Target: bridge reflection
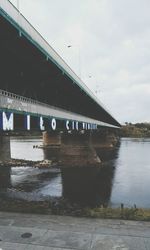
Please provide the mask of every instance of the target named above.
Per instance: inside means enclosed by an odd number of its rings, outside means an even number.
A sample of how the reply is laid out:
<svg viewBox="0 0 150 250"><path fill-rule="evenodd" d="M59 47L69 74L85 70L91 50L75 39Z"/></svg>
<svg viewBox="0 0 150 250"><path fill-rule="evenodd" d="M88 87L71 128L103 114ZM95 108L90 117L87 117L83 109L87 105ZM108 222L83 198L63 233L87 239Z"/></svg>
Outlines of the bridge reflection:
<svg viewBox="0 0 150 250"><path fill-rule="evenodd" d="M3 161L10 159L10 138L9 136L1 137L0 135L0 160ZM10 187L11 179L10 181L10 176L11 168L7 166L3 167L0 167L0 189L2 189L2 190L7 188Z"/></svg>
<svg viewBox="0 0 150 250"><path fill-rule="evenodd" d="M10 137L8 136L0 136L0 160L4 160L3 161L10 159L10 154L11 156L10 151Z"/></svg>
<svg viewBox="0 0 150 250"><path fill-rule="evenodd" d="M109 153L107 149L107 161L103 162L101 167L100 168L89 166L89 167L85 169L84 167L76 168L63 168L62 171L62 179L63 197L68 199L69 201L81 204L82 205L97 206L101 205L106 206L108 205L110 200L113 182L113 180L115 172L115 158L116 160L118 154L119 146L118 147L114 149L109 151ZM106 151L104 152L103 150L104 156L105 157L106 155ZM101 155L102 157L102 153L101 151Z"/></svg>
<svg viewBox="0 0 150 250"><path fill-rule="evenodd" d="M50 198L57 197L61 197L61 196L70 202L78 204L82 206L98 206L102 204L106 207L108 205L110 200L115 172L117 155L119 150L119 146L109 150L100 149L96 151L103 160L100 167L86 166L88 167L65 167L61 169L61 173L59 173L57 168L57 172L56 176L50 169L43 169L37 170L29 166L27 169L15 169L15 175L17 178L17 182L14 190L14 184L12 181L12 170L6 166L0 168L0 191L5 191L6 197L10 196L10 193L12 189L12 195L16 195L14 199L18 199L21 197L26 200L27 197L30 196L32 200L36 200L41 199L40 194L43 195L42 199L47 199L47 195ZM51 159L56 160L59 154L57 149L45 148L43 155L45 159ZM7 156L1 148L0 149L1 160L11 156L7 150ZM23 143L30 148L30 144L34 144L32 140L27 140ZM21 147L21 139L18 138L18 142L16 145L16 149ZM41 149L33 149L33 154L37 150L43 150ZM23 174L23 178L19 178L20 174ZM6 145L9 139L6 136ZM9 193L7 196L7 188L9 188ZM15 151L19 154L20 151ZM25 150L23 146L22 151ZM42 190L46 190L46 192Z"/></svg>
<svg viewBox="0 0 150 250"><path fill-rule="evenodd" d="M11 168L6 166L4 167L0 167L0 190L2 190L2 191L7 189L7 188L11 186Z"/></svg>

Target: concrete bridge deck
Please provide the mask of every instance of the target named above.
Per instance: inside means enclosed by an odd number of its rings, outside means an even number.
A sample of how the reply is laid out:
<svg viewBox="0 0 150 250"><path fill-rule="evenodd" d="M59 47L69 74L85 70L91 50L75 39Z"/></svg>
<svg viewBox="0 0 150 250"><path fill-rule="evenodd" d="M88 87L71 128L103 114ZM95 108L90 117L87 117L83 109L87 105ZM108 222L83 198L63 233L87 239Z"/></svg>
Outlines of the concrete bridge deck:
<svg viewBox="0 0 150 250"><path fill-rule="evenodd" d="M5 250L76 250L87 250L91 249L96 250L150 250L150 222L141 222L117 220L92 219L86 218L80 218L61 216L44 215L20 214L0 212L0 249Z"/></svg>

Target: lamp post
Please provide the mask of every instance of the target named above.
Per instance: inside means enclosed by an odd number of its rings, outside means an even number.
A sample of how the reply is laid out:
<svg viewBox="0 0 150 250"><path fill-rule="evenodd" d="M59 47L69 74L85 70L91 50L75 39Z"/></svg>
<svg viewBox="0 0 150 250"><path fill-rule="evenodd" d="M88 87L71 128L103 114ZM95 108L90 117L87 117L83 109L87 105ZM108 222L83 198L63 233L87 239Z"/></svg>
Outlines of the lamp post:
<svg viewBox="0 0 150 250"><path fill-rule="evenodd" d="M99 95L100 91L101 93L100 87L97 83L96 85L95 94L98 95Z"/></svg>
<svg viewBox="0 0 150 250"><path fill-rule="evenodd" d="M19 0L17 0L17 8L20 13L19 8L20 10L19 5Z"/></svg>
<svg viewBox="0 0 150 250"><path fill-rule="evenodd" d="M96 83L96 85L93 90L93 92L97 97L101 91L100 88L100 84ZM88 78L93 80L93 76L92 75L88 75ZM96 80L96 82L97 82L96 78L94 81Z"/></svg>
<svg viewBox="0 0 150 250"><path fill-rule="evenodd" d="M81 62L80 53L80 49L79 45L73 45L69 44L68 46L67 44L67 48L69 48L76 47L78 51L78 72L80 79L81 77Z"/></svg>
<svg viewBox="0 0 150 250"><path fill-rule="evenodd" d="M20 4L19 0L17 0L17 4L18 14L18 25L20 22Z"/></svg>

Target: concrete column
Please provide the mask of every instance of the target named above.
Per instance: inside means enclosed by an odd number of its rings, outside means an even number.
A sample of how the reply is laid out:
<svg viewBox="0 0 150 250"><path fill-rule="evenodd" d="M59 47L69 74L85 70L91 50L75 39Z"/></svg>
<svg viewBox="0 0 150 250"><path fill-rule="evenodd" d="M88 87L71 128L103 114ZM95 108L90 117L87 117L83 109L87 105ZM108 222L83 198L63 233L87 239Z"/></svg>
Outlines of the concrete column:
<svg viewBox="0 0 150 250"><path fill-rule="evenodd" d="M98 131L93 131L91 135L91 142L97 153L101 159L103 161L111 159L115 157L116 148L119 144L120 139L119 138L115 133L116 132L110 129L104 128L102 128Z"/></svg>
<svg viewBox="0 0 150 250"><path fill-rule="evenodd" d="M0 160L5 161L5 160L9 160L11 158L10 143L10 138L9 136L5 136L1 134L0 135Z"/></svg>
<svg viewBox="0 0 150 250"><path fill-rule="evenodd" d="M108 148L112 148L117 145L117 144L119 140L119 139L115 134L114 132L108 130L103 128L98 131L93 131L91 135L91 141L94 147Z"/></svg>
<svg viewBox="0 0 150 250"><path fill-rule="evenodd" d="M63 133L62 135L61 154L61 161L62 167L85 167L100 166L100 158L98 157L96 152L90 141L90 133L86 133L82 134L78 132L75 132L71 133Z"/></svg>
<svg viewBox="0 0 150 250"><path fill-rule="evenodd" d="M54 131L49 132L45 131L44 133L43 131L43 141L44 157L46 159L51 159L49 160L59 161L60 159L60 153L61 137L61 133L57 131L58 132Z"/></svg>
<svg viewBox="0 0 150 250"><path fill-rule="evenodd" d="M54 146L55 147L59 147L61 144L61 136L60 132L53 131L49 132L45 131L44 133L43 131L43 145L46 147L50 147Z"/></svg>

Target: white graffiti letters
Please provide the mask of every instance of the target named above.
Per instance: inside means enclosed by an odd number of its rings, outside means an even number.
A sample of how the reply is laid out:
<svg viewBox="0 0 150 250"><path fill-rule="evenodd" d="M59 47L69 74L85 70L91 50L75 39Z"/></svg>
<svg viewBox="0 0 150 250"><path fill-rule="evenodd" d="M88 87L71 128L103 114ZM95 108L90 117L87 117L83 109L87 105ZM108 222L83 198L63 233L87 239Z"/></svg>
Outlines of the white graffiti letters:
<svg viewBox="0 0 150 250"><path fill-rule="evenodd" d="M95 124L70 120L62 120L64 121L55 118L50 117L36 116L32 116L32 114L19 114L8 112L1 111L0 114L0 130L7 131L17 130L18 127L22 130L26 130L30 131L31 130L38 129L42 131L46 130L50 130L65 129L69 131L70 130L91 130L97 129L97 125ZM20 124L22 124L22 127L20 128Z"/></svg>

